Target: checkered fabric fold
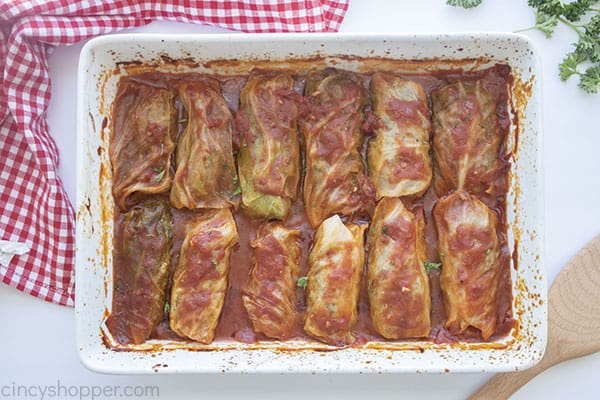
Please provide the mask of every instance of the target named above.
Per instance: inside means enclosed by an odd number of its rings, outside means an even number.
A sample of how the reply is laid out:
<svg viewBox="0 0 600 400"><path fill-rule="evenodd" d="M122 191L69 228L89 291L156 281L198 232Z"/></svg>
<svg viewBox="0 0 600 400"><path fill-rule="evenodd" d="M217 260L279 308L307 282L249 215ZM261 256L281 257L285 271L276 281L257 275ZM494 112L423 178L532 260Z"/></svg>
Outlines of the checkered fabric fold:
<svg viewBox="0 0 600 400"><path fill-rule="evenodd" d="M3 70L0 81L0 240L24 242L31 248L27 254L14 257L8 266L0 264L0 280L25 292L50 302L71 306L74 300L75 214L58 175L59 152L48 130L46 115L51 92L47 58L55 46L68 45L99 35L147 24L158 19L212 25L244 32L334 32L338 30L348 6L348 0L181 0L177 1L91 0L28 0L12 2L0 2L0 66Z"/></svg>

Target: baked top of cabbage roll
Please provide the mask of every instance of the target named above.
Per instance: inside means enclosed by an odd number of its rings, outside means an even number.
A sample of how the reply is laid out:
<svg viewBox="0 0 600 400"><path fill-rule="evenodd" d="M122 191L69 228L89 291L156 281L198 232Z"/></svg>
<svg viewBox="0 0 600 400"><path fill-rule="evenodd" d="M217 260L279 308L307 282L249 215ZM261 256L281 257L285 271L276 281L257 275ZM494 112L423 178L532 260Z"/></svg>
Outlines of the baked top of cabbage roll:
<svg viewBox="0 0 600 400"><path fill-rule="evenodd" d="M298 313L296 309L296 283L299 273L300 247L298 241L302 232L284 227L281 223L267 223L259 226L256 239L249 243L253 250L253 264L248 283L243 290L242 298L243 304L248 313L255 331L260 332L269 337L283 340L292 337L298 321Z"/></svg>
<svg viewBox="0 0 600 400"><path fill-rule="evenodd" d="M170 170L171 158L175 146L174 142L177 134L177 110L175 106L175 96L170 90L142 84L125 78L120 79L113 107L113 121L110 140L109 153L112 169L113 194L116 203L121 210L125 210L140 199L135 195L165 193L171 188L171 174Z"/></svg>
<svg viewBox="0 0 600 400"><path fill-rule="evenodd" d="M222 309L228 285L228 276L230 268L230 256L238 239L236 224L229 208L224 208L206 212L189 222L186 228L186 235L182 245L179 262L174 273L170 304L170 328L180 335L207 344L212 342Z"/></svg>
<svg viewBox="0 0 600 400"><path fill-rule="evenodd" d="M310 97L310 111L300 124L305 141L306 173L304 183L304 198L305 208L309 221L313 227L317 227L324 220L334 214L348 215L361 214L370 214L374 207L374 189L365 172L365 168L360 152L363 140L361 129L364 117L363 109L368 102L366 90L356 75L346 71L329 69L311 73L306 79L305 94Z"/></svg>
<svg viewBox="0 0 600 400"><path fill-rule="evenodd" d="M253 70L240 95L240 107L236 116L236 122L241 144L238 155L239 173L242 192L242 207L247 214L254 218L277 219L285 219L289 212L292 201L296 199L300 174L300 151L298 139L297 122L299 112L297 102L298 95L294 91L294 77L290 71L263 71Z"/></svg>
<svg viewBox="0 0 600 400"><path fill-rule="evenodd" d="M484 341L495 333L497 322L497 298L501 264L500 260L501 252L498 234L498 216L475 196L463 191L459 191L440 199L434 208L433 213L436 229L438 233L440 258L443 264L439 281L443 292L447 316L446 327L454 334L463 332L470 326L480 329Z"/></svg>
<svg viewBox="0 0 600 400"><path fill-rule="evenodd" d="M431 123L427 94L419 83L403 79L392 74L377 72L372 77L370 84L370 92L373 112L377 119L375 127L375 137L369 141L368 154L369 175L375 187L378 199L384 197L421 196L430 185L432 177L431 160L429 156Z"/></svg>
<svg viewBox="0 0 600 400"><path fill-rule="evenodd" d="M178 93L187 114L187 125L178 138L176 156L176 170L170 196L171 204L177 208L185 207L191 209L237 207L236 191L239 190L232 145L233 117L221 93L220 83L215 79L205 77L197 80L184 80L178 86Z"/></svg>
<svg viewBox="0 0 600 400"><path fill-rule="evenodd" d="M357 308L360 283L364 262L364 232L367 225L349 224L345 225L337 214L323 221L316 232L308 261L309 265L307 288L307 307L304 317L304 330L310 335L329 344L338 346L352 344L356 340L351 330L358 318Z"/></svg>
<svg viewBox="0 0 600 400"><path fill-rule="evenodd" d="M114 256L113 261L113 300L111 314L107 321L107 326L115 339L121 344L141 344L148 338L154 328L162 320L171 262L170 253L172 242L172 219L168 203L161 199L149 198L134 206L127 212L120 215L115 224Z"/></svg>
<svg viewBox="0 0 600 400"><path fill-rule="evenodd" d="M428 336L430 331L430 319L431 305L429 279L425 268L426 256L425 252L424 221L422 210L414 214L406 208L400 198L384 198L378 203L368 233L368 266L367 271L370 312L374 327L384 338L395 339Z"/></svg>
<svg viewBox="0 0 600 400"><path fill-rule="evenodd" d="M490 193L503 165L500 161L500 149L504 139L499 123L497 102L481 80L459 81L431 93L433 109L433 129L434 188L440 197L454 190L465 190L472 193Z"/></svg>

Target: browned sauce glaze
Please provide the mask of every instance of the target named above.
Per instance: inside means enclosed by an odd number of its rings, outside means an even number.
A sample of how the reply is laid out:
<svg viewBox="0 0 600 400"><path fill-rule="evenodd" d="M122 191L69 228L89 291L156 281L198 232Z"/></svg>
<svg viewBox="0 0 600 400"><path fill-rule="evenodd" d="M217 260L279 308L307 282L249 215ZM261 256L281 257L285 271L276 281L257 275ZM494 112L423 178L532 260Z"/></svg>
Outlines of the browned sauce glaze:
<svg viewBox="0 0 600 400"><path fill-rule="evenodd" d="M234 212L239 238L239 244L232 254L228 288L224 305L215 336L215 341L236 341L252 343L262 340L273 340L255 332L242 303L242 290L247 284L252 261L252 251L249 242L255 239L257 230L262 221L249 219L239 210ZM515 324L511 308L512 299L510 275L511 253L507 246L506 227L506 195L509 183L509 169L508 152L503 143L499 155L499 169L493 189L479 196L484 203L498 214L501 249L501 266L498 302L498 324L495 334L487 340L494 341L508 334ZM459 80L481 79L483 85L495 99L501 134L507 137L511 120L508 98L508 87L513 80L509 66L499 64L491 68L479 71L447 70L432 71L421 74L396 74L402 78L412 80L421 84L429 96L432 91ZM444 326L446 315L439 282L439 270L430 270L429 275L431 288L431 325L430 340L437 343L468 342L484 342L479 330L470 327L462 335L453 335ZM307 260L316 229L311 227L306 215L301 193L299 193L283 226L301 231L299 242L301 248L300 265L300 277L307 274ZM437 236L432 217L432 209L438 199L432 184L422 197L404 200L409 210L423 210L425 218L425 236L427 260L439 263ZM373 328L369 313L369 303L365 275L363 270L358 307L358 321L351 331L357 340L352 346L359 346L369 341L387 342ZM161 88L171 88L174 92L178 81L201 79L199 74L178 74L144 73L121 79ZM179 261L179 254L185 233L185 223L198 212L172 208L173 222L172 271ZM234 113L238 109L240 92L246 81L246 76L211 76L221 81L223 94L227 104ZM169 328L167 307L164 317L152 333L151 338L160 339L181 339ZM296 309L300 316L306 308L305 289L296 288ZM303 319L299 317L291 338L313 341L302 329ZM369 127L372 122L368 109L363 129L367 133L361 151L362 156L365 161ZM305 76L297 76L294 90L300 94L304 91ZM357 73L368 90L371 73ZM114 220L116 233L122 220L121 211L116 210ZM180 113L180 132L185 128L185 118L177 102ZM351 221L359 223L368 223L364 216ZM124 267L119 263L119 258L115 258L114 270ZM413 110L407 109L396 111L410 116ZM302 162L304 164L303 139L300 135ZM238 147L239 142L234 131L234 152ZM299 187L303 187L303 175Z"/></svg>

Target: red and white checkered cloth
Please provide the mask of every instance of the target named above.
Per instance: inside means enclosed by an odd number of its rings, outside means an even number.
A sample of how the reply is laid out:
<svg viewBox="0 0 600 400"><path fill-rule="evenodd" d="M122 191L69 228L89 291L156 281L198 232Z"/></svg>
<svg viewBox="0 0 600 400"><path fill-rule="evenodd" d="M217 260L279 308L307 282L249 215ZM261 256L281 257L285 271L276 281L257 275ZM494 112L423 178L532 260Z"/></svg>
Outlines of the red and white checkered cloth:
<svg viewBox="0 0 600 400"><path fill-rule="evenodd" d="M183 0L173 1L97 0L18 0L13 2L0 2L0 66L3 70L0 83L0 240L26 243L31 249L26 255L16 256L6 265L0 264L0 279L5 283L47 301L72 306L74 299L74 212L57 173L59 152L49 132L46 120L46 113L51 94L47 58L54 46L69 45L88 38L146 24L159 19L208 24L244 32L300 32L337 31L348 7L348 0Z"/></svg>

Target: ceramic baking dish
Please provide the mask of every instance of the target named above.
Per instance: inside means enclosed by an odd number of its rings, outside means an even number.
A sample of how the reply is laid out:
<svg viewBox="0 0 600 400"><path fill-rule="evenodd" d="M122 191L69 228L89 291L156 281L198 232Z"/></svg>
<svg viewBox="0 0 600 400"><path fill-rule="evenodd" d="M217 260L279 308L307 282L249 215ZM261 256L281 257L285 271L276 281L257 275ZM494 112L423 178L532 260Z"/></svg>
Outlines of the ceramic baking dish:
<svg viewBox="0 0 600 400"><path fill-rule="evenodd" d="M545 349L547 324L546 303L546 285L543 267L542 150L540 114L540 70L539 59L531 43L522 35L479 33L454 35L327 34L217 35L112 35L91 40L82 50L79 67L78 102L76 312L77 344L82 361L89 368L97 371L127 373L178 372L439 372L509 371L528 368L540 360ZM505 338L488 343L468 343L438 344L431 342L369 343L357 348L316 350L301 342L261 342L254 344L231 342L216 342L209 346L164 340L153 340L125 351L111 350L106 344L103 323L111 308L112 290L113 205L108 147L111 107L119 77L151 63L157 70L169 72L203 72L215 74L247 73L249 65L280 66L291 60L308 59L310 65L333 65L341 69L360 70L365 58L380 60L407 60L406 67L417 72L431 67L433 59L437 68L451 68L459 63L462 69L476 69L499 63L509 64L515 78L509 93L516 113L508 142L513 146L510 187L507 196L508 245L516 262L512 270L513 313L517 324Z"/></svg>

